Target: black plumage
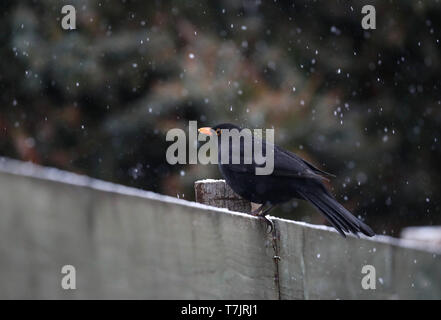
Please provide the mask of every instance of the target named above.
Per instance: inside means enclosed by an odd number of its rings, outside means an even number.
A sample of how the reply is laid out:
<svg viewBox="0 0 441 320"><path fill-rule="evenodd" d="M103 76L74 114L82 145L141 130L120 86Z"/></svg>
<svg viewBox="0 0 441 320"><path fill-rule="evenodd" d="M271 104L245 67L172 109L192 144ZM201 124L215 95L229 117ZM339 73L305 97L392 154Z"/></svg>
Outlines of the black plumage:
<svg viewBox="0 0 441 320"><path fill-rule="evenodd" d="M259 167L254 158L248 160L244 148L244 139L240 139L240 164L233 164L231 160L233 150L236 150L230 140L229 149L229 163L221 163L222 137L222 131L234 129L243 130L232 124L225 123L217 125L212 128L201 128L200 132L218 135L219 168L228 185L238 194L249 201L263 205L253 214L264 216L275 205L296 198L308 201L314 205L340 234L345 237L345 233L353 233L357 235L360 232L368 236L374 236L372 229L354 216L338 202L326 188L322 181L333 175L319 169L295 154L285 150L274 144L274 171L268 175L256 175L256 167ZM272 146L261 139L251 136L252 141L259 139L256 143L262 143L262 148L265 154L267 148ZM264 206L270 207L264 211Z"/></svg>

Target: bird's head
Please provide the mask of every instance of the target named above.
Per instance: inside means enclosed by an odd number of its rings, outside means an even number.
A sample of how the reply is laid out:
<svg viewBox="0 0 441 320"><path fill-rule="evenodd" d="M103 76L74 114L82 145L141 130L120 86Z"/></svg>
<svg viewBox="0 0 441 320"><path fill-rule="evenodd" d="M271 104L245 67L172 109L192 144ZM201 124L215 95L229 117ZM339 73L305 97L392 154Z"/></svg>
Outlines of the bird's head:
<svg viewBox="0 0 441 320"><path fill-rule="evenodd" d="M241 128L233 124L227 123L221 123L223 124L219 124L213 127L205 127L198 129L198 132L211 136L214 135L220 136L222 134L222 130L229 130L236 129L240 131L242 129Z"/></svg>

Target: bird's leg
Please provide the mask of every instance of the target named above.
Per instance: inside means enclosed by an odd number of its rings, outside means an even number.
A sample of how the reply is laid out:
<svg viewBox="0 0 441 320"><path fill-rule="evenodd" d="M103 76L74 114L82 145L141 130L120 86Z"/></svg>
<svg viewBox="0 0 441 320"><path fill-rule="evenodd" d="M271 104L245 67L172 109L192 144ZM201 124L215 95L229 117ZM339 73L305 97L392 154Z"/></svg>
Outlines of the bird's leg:
<svg viewBox="0 0 441 320"><path fill-rule="evenodd" d="M262 211L265 204L263 204L256 209L250 212L251 215L255 216L259 216L261 215L261 211Z"/></svg>
<svg viewBox="0 0 441 320"><path fill-rule="evenodd" d="M271 219L266 218L266 216L274 207L275 206L270 204L270 206L261 212L261 216L265 221L267 224L267 228L269 225L269 229L270 229L268 233L271 233L274 229L274 224Z"/></svg>
<svg viewBox="0 0 441 320"><path fill-rule="evenodd" d="M271 205L260 214L264 216L267 214L275 207L275 205Z"/></svg>

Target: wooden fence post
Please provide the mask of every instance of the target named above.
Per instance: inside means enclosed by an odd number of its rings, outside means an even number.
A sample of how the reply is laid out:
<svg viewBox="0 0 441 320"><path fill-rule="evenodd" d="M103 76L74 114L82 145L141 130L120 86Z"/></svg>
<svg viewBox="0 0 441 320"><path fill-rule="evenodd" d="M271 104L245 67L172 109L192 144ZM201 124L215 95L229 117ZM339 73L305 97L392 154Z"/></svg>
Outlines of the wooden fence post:
<svg viewBox="0 0 441 320"><path fill-rule="evenodd" d="M252 207L250 202L242 198L238 195L228 186L224 180L205 179L196 181L194 185L195 189L195 196L196 202L213 206L221 208L226 208L233 211L248 213L250 212Z"/></svg>

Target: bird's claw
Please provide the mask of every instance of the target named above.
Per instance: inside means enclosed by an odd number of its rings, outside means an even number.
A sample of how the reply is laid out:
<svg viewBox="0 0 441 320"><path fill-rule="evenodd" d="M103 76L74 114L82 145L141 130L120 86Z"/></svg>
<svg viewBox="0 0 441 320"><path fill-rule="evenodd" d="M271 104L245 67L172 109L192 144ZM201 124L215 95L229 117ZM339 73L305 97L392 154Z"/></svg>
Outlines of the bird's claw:
<svg viewBox="0 0 441 320"><path fill-rule="evenodd" d="M270 211L273 206L263 211L264 205L261 205L260 207L255 210L251 211L250 214L264 220L265 221L267 225L267 230L269 225L269 229L270 229L268 233L271 233L274 229L274 224L271 219L266 218L265 214Z"/></svg>
<svg viewBox="0 0 441 320"><path fill-rule="evenodd" d="M259 218L264 220L265 221L267 225L267 230L269 226L269 231L266 233L272 233L272 232L274 229L274 225L273 221L269 219L265 216L259 216Z"/></svg>

